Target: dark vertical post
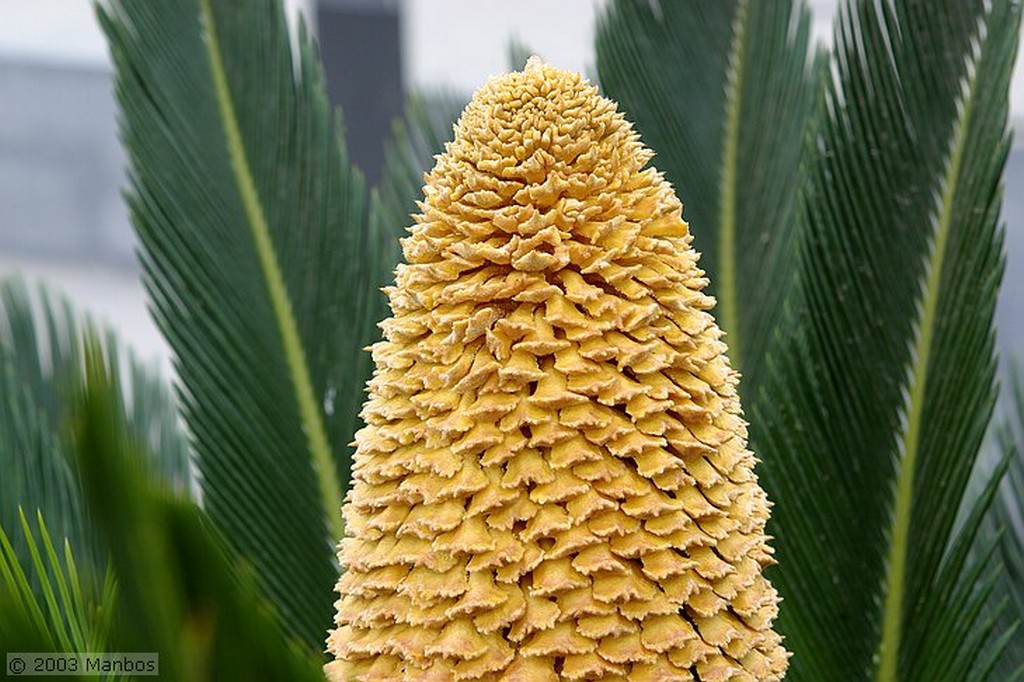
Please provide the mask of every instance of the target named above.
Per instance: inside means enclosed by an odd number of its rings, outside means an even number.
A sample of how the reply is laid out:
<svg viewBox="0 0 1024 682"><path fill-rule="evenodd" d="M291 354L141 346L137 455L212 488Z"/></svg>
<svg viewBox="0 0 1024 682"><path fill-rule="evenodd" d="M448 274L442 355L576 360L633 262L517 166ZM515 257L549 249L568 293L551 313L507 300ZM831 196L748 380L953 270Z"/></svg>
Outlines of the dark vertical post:
<svg viewBox="0 0 1024 682"><path fill-rule="evenodd" d="M333 103L343 109L346 127L346 138L352 162L361 168L371 184L376 184L381 173L383 143L393 119L402 112L402 86L399 5L398 0L317 0L317 17L320 49L326 73L328 92Z"/></svg>

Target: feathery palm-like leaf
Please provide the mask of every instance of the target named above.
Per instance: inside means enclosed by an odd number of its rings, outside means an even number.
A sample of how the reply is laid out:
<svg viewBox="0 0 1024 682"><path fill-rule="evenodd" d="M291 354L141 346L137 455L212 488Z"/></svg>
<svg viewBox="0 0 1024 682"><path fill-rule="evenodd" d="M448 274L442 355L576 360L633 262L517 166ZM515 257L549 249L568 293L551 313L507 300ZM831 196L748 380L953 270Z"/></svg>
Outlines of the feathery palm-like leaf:
<svg viewBox="0 0 1024 682"><path fill-rule="evenodd" d="M780 306L793 274L790 259L801 153L815 103L816 87L809 55L810 19L806 5L800 0L731 0L716 2L643 2L615 0L600 21L596 40L597 68L606 95L618 101L643 138L657 153L655 164L676 187L701 257L701 267L709 273L711 292L717 297L716 318L726 332L733 366L743 371L742 396L754 396L768 342L779 317Z"/></svg>
<svg viewBox="0 0 1024 682"><path fill-rule="evenodd" d="M0 526L10 533L13 547L23 562L28 560L26 537L12 531L19 526L19 506L33 515L38 511L46 518L55 538L68 540L76 556L94 571L101 573L106 550L96 538L82 508L78 481L73 460L68 454L67 431L72 395L83 374L81 336L87 329L103 335L103 349L115 369L115 382L128 401L132 430L159 455L142 466L155 467L172 487L186 493L191 485L187 445L169 389L153 371L120 346L111 330L101 332L92 320L74 311L68 300L40 285L33 294L23 280L16 277L0 281L0 472Z"/></svg>
<svg viewBox="0 0 1024 682"><path fill-rule="evenodd" d="M340 506L350 441L366 378L364 353L370 290L377 271L375 259L368 257L367 202L363 179L349 166L338 124L324 93L323 75L310 39L301 27L294 52L280 0L173 0L111 0L100 12L116 66L117 91L123 112L122 136L131 160L130 207L155 318L174 351L186 421L192 434L208 514L236 550L250 561L291 631L318 648L331 621L331 591L338 574L331 545L341 534Z"/></svg>
<svg viewBox="0 0 1024 682"><path fill-rule="evenodd" d="M401 257L399 239L410 225L423 191L424 175L434 164L434 158L453 137L454 126L466 103L463 99L449 93L411 95L406 101L403 115L393 123L390 137L385 141L383 173L380 183L374 190L371 202L371 231L380 246L379 276L375 281L380 286L392 280L394 270ZM373 290L377 304L375 322L384 319L388 312L385 298ZM380 337L375 329L374 338Z"/></svg>
<svg viewBox="0 0 1024 682"><path fill-rule="evenodd" d="M53 650L69 652L95 652L105 650L111 626L116 591L113 575L108 566L105 578L100 582L81 574L69 542L65 539L61 558L56 551L57 545L47 527L42 512L36 514L36 528L33 529L23 511L19 509L19 527L30 557L27 564L20 558L4 528L0 527L0 650L10 651L30 643L37 647L47 646ZM120 676L105 676L109 681Z"/></svg>
<svg viewBox="0 0 1024 682"><path fill-rule="evenodd" d="M983 680L989 670L979 657L990 634L980 607L992 580L967 564L967 551L993 488L990 484L960 531L954 531L954 520L991 413L994 398L993 311L1003 264L1003 232L998 223L1002 172L1008 148L1006 127L1008 82L1016 51L1019 8L1011 1L862 0L844 5L836 24L834 58L802 212L798 282L787 307L793 311L753 409L754 432L766 486L775 504L773 526L779 563L773 577L786 601L779 621L793 655L791 680L857 679Z"/></svg>
<svg viewBox="0 0 1024 682"><path fill-rule="evenodd" d="M106 556L108 545L86 513L70 429L74 398L84 376L82 334L102 335L97 348L111 368L111 385L126 405L126 428L149 448L149 457L129 462L137 470L151 471L172 492L186 496L191 486L187 445L170 392L157 375L117 342L115 335L74 310L67 299L41 286L31 292L23 280L15 276L0 283L0 532L0 650L105 651L114 607L115 581ZM35 529L27 522L26 512L38 521Z"/></svg>
<svg viewBox="0 0 1024 682"><path fill-rule="evenodd" d="M170 494L161 480L133 463L151 459L142 441L135 437L107 362L92 341L86 349L86 376L78 393L73 417L75 454L88 507L111 550L111 562L118 581L117 613L108 646L115 651L158 651L161 678L178 682L210 682L229 679L262 680L323 680L317 648L298 646L282 635L281 626L244 565L228 553L200 510L190 500Z"/></svg>
<svg viewBox="0 0 1024 682"><path fill-rule="evenodd" d="M1024 679L1024 366L1018 362L1011 363L1010 380L1003 385L1000 400L1002 406L1001 419L997 424L995 436L1002 455L1009 459L1009 468L990 516L990 531L997 544L1003 568L1002 580L999 587L1006 601L1005 613L1001 614L1003 628L1014 628L1006 651L997 668L999 679Z"/></svg>
<svg viewBox="0 0 1024 682"><path fill-rule="evenodd" d="M12 531L19 526L19 509L38 511L54 519L53 526L58 538L67 538L80 554L92 562L102 558L102 552L82 514L75 473L66 456L59 437L31 390L20 381L14 364L4 357L0 370L0 472L0 527L13 533L13 553L24 561L29 558L26 538Z"/></svg>

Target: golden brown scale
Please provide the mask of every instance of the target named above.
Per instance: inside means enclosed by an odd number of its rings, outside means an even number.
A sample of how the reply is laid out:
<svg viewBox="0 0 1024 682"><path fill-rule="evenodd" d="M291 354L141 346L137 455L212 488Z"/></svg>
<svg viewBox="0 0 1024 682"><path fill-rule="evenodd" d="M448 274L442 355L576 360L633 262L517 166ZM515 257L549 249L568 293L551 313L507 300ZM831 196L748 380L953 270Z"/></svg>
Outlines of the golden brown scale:
<svg viewBox="0 0 1024 682"><path fill-rule="evenodd" d="M427 180L425 195L389 294L393 317L382 323L385 339L372 347L376 368L362 416L345 516L336 622L326 644L336 659L325 668L331 680L495 680L533 682L549 680L715 681L780 680L788 657L771 625L779 599L761 571L773 561L764 532L769 505L757 481L731 370L686 223L672 187L647 163L652 156L620 113L581 77L532 60L525 70L494 78L476 94Z"/></svg>

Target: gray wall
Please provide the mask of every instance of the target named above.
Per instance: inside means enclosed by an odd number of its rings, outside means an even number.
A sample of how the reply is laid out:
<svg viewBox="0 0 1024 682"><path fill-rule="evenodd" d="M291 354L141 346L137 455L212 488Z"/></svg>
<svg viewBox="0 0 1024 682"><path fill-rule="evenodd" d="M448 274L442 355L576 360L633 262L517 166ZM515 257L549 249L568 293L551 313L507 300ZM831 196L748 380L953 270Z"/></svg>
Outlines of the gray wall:
<svg viewBox="0 0 1024 682"><path fill-rule="evenodd" d="M0 253L52 260L97 261L123 266L131 264L133 239L119 193L124 158L116 137L116 108L111 92L111 72L101 67L56 65L0 59Z"/></svg>

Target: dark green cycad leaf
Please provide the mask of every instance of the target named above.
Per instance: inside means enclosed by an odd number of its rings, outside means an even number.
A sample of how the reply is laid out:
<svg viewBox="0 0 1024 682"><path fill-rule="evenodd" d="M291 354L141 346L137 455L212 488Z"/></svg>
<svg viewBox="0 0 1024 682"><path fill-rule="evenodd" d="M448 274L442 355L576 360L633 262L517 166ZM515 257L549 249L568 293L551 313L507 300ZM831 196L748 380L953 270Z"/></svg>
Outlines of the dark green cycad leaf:
<svg viewBox="0 0 1024 682"><path fill-rule="evenodd" d="M132 464L152 456L134 435L107 364L94 345L87 349L87 376L78 396L74 419L76 460L81 471L87 506L111 549L112 565L118 581L117 613L107 650L159 652L160 679L187 682L211 682L219 680L323 680L319 647L305 647L284 636L272 608L260 594L250 571L230 554L203 514L191 501L172 494L160 479Z"/></svg>
<svg viewBox="0 0 1024 682"><path fill-rule="evenodd" d="M422 198L425 174L434 164L434 158L453 137L454 126L467 102L451 93L429 94L414 94L407 99L402 117L394 121L390 137L385 142L383 171L380 184L375 188L371 201L371 231L377 247L377 275L374 281L380 286L392 283L394 270L401 258L400 239L412 224L412 215L417 212L417 202ZM375 288L372 293L374 305L372 320L379 321L388 314L386 300ZM371 340L377 340L381 334L374 328ZM366 355L367 367L372 367L371 357ZM364 397L361 386L358 398L360 404Z"/></svg>
<svg viewBox="0 0 1024 682"><path fill-rule="evenodd" d="M616 100L656 155L653 163L673 184L681 200L714 295L718 298L715 315L727 335L732 363L743 373L742 395L754 396L766 348L779 316L780 306L793 275L792 241L801 154L816 101L815 71L809 58L810 16L801 0L725 0L717 2L644 2L615 0L599 22L596 44L598 74L605 94Z"/></svg>
<svg viewBox="0 0 1024 682"><path fill-rule="evenodd" d="M318 648L331 621L332 588L338 574L332 546L341 535L341 497L361 389L365 380L366 292L377 273L374 258L368 258L367 202L363 179L348 163L338 123L325 95L322 70L309 37L301 27L294 53L280 0L171 0L112 0L100 12L115 63L117 91L122 109L122 136L131 160L129 201L133 223L142 244L141 259L156 321L173 348L185 418L193 437L206 511L234 549L251 563L290 631Z"/></svg>
<svg viewBox="0 0 1024 682"><path fill-rule="evenodd" d="M412 94L406 101L403 116L393 122L391 133L384 146L384 172L380 183L375 189L372 205L372 222L376 233L386 234L392 250L388 255L389 262L397 263L401 255L398 241L412 221L411 216L418 210L416 205L423 193L424 176L434 165L435 157L454 136L454 127L467 101L451 93Z"/></svg>
<svg viewBox="0 0 1024 682"><path fill-rule="evenodd" d="M8 534L0 526L0 651L37 651L96 652L105 650L110 632L116 592L113 574L109 567L102 582L94 582L80 572L69 541L64 540L61 555L40 511L36 515L36 528L32 527L24 513L20 511L17 534L23 538L29 559L27 563L18 555ZM110 676L103 679L114 680L120 676Z"/></svg>
<svg viewBox="0 0 1024 682"><path fill-rule="evenodd" d="M998 557L1004 566L999 588L1006 602L1001 624L1006 629L1014 628L1006 651L997 668L998 679L1024 679L1024 365L1016 362L1011 364L1009 380L1003 383L1000 401L1002 405L1001 418L996 425L996 438L1001 454L1009 459L1009 468L998 497L991 510L989 531L999 550Z"/></svg>
<svg viewBox="0 0 1024 682"><path fill-rule="evenodd" d="M29 559L25 536L19 532L19 505L31 516L41 511L55 539L68 541L86 570L102 575L106 548L98 541L82 509L79 485L73 459L68 456L67 434L72 398L83 373L81 335L86 329L99 333L96 324L73 310L68 300L40 285L33 293L18 277L0 281L0 472L0 528L6 529L23 564ZM157 374L120 346L110 330L103 332L103 351L116 369L114 380L128 400L132 429L158 456L138 465L155 469L171 487L187 495L191 483L187 445L169 389Z"/></svg>
<svg viewBox="0 0 1024 682"><path fill-rule="evenodd" d="M988 640L1000 641L981 608L992 578L966 560L995 481L991 481L958 532L954 521L991 414L994 397L993 311L1003 266L1003 232L998 223L1002 172L1007 152L1007 91L1016 49L1019 12L1011 1L861 1L844 6L837 20L832 71L801 213L799 275L778 346L752 410L753 438L763 461L761 472L774 506L772 526L779 563L772 578L785 599L779 623L793 656L789 679L984 679L989 670L979 657Z"/></svg>
<svg viewBox="0 0 1024 682"><path fill-rule="evenodd" d="M127 462L134 470L152 472L172 494L187 497L191 483L187 445L170 392L158 375L119 345L112 331L101 331L89 318L75 312L67 300L42 286L31 292L22 279L14 277L0 282L0 533L0 650L15 651L59 650L85 652L106 650L114 606L115 582L107 557L108 545L87 514L70 430L74 399L84 377L82 334L103 334L96 348L111 368L111 387L126 404L126 428L147 447L146 455ZM36 528L27 521L35 517Z"/></svg>
<svg viewBox="0 0 1024 682"><path fill-rule="evenodd" d="M0 527L12 535L14 554L24 562L29 559L28 546L24 535L13 531L20 527L19 509L37 510L54 520L53 527L57 538L68 538L79 553L92 563L100 561L103 552L84 517L75 473L59 437L44 410L40 408L32 391L21 382L14 364L7 357L0 364L0 468Z"/></svg>

